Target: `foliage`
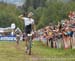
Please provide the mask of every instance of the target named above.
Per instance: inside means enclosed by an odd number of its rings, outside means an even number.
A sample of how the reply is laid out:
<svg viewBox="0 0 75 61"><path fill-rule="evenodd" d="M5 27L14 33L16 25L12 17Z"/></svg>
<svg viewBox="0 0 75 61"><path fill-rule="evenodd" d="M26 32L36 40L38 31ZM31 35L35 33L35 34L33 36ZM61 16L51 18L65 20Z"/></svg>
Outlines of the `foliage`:
<svg viewBox="0 0 75 61"><path fill-rule="evenodd" d="M10 27L11 25L11 23L15 23L16 25L17 26L21 28L22 29L23 28L22 23L23 22L19 20L18 17L20 13L20 11L16 9L17 8L13 5L1 4L0 5L0 27Z"/></svg>
<svg viewBox="0 0 75 61"><path fill-rule="evenodd" d="M58 23L56 22L63 20L61 19L65 19L69 17L68 16L69 11L74 11L75 10L74 6L75 8L75 2L69 1L71 2L67 2L67 3L56 0L32 0L27 2L32 2L32 4L30 4L28 8L33 7L33 10L27 9L27 11L33 11L35 14L34 18L35 18L36 21L35 21L37 25L37 27L38 29L43 27L49 24L49 23L56 24ZM41 5L42 5L42 6L41 7Z"/></svg>
<svg viewBox="0 0 75 61"><path fill-rule="evenodd" d="M20 13L21 15L21 12L25 13L23 12L28 12L32 11L34 14L34 16L33 16L35 20L37 27L37 29L41 28L50 24L50 23L55 24L57 24L57 22L62 20L68 18L68 13L71 11L75 11L75 2L74 1L72 2L73 1L68 2L64 3L66 2L62 2L57 0L27 0L23 6L20 12L17 8L16 10L16 7L12 5L0 4L0 26L3 27L9 26L12 22L15 22L17 25L18 26L23 29L23 25L22 21L19 21L18 17ZM8 22L5 22L6 21ZM3 25L4 24L6 25Z"/></svg>

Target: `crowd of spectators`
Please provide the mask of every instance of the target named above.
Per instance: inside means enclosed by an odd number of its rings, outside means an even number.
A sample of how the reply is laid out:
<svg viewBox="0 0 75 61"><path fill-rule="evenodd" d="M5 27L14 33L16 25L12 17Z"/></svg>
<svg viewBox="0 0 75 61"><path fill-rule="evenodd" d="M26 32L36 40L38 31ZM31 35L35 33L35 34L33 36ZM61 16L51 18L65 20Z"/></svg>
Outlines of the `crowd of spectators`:
<svg viewBox="0 0 75 61"><path fill-rule="evenodd" d="M37 40L39 40L49 47L54 48L75 48L74 45L75 47L75 41L74 36L75 38L75 31L74 33L75 29L75 12L74 11L70 11L69 15L67 16L70 18L66 19L65 19L59 22L58 23L57 25L53 25L47 26L43 28L38 30L37 33L37 37L36 35Z"/></svg>

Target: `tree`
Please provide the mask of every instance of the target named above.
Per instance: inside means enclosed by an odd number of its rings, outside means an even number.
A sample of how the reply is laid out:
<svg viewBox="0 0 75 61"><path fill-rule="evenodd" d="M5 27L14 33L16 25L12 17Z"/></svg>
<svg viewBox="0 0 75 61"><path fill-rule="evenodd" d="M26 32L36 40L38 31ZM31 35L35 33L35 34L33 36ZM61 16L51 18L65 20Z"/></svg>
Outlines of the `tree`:
<svg viewBox="0 0 75 61"><path fill-rule="evenodd" d="M22 30L23 28L22 23L23 25L22 21L19 20L18 17L20 13L20 11L16 9L16 7L12 5L2 4L0 4L0 27L10 27L12 25L10 24L14 22L16 25L17 26L21 28Z"/></svg>

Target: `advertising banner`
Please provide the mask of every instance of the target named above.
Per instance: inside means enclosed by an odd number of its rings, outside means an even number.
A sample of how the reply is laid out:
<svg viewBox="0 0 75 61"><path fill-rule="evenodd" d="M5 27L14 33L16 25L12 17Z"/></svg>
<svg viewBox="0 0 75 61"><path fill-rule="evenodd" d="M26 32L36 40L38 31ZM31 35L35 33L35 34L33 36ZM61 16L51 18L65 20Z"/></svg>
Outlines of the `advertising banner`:
<svg viewBox="0 0 75 61"><path fill-rule="evenodd" d="M16 37L14 36L0 36L0 40L7 40L12 41L16 40Z"/></svg>

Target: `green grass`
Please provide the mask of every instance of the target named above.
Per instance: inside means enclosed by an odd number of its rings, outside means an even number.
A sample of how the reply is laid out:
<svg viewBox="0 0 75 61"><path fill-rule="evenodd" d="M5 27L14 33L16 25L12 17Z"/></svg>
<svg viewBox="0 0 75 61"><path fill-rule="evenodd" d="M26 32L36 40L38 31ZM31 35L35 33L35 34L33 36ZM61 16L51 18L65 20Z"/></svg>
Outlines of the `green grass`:
<svg viewBox="0 0 75 61"><path fill-rule="evenodd" d="M32 55L30 56L25 53L24 47L25 45L24 44L26 43L22 42L20 43L19 48L16 48L16 43L14 42L4 41L0 41L0 61L75 61L75 57L74 59L75 55L75 50L73 49L65 49L67 50L61 49L55 49L49 48L45 46L44 46L39 42L35 42L32 47Z"/></svg>

